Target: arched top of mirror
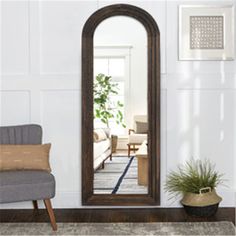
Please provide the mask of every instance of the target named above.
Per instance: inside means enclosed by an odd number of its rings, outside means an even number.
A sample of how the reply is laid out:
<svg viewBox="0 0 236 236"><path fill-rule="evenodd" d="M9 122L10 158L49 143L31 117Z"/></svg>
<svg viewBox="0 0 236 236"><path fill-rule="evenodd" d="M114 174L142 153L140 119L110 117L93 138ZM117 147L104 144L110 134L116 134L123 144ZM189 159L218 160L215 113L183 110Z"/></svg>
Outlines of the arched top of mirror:
<svg viewBox="0 0 236 236"><path fill-rule="evenodd" d="M91 15L89 19L86 22L83 29L82 35L85 37L92 37L95 31L95 30L100 23L106 19L113 16L129 16L136 19L141 23L142 23L145 28L148 35L148 37L160 35L160 32L155 20L153 18L149 13L138 7L132 5L126 4L117 4L113 5L110 5L106 7L104 7L100 9Z"/></svg>

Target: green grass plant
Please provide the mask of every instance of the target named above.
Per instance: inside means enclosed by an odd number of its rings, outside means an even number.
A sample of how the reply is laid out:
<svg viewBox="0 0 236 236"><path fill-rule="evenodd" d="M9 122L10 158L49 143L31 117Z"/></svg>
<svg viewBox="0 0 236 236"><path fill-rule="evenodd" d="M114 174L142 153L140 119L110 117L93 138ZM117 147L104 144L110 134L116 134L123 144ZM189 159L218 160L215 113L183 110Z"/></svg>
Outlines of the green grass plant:
<svg viewBox="0 0 236 236"><path fill-rule="evenodd" d="M195 160L191 159L191 160L182 165L179 165L177 171L171 171L167 176L165 187L165 191L169 193L173 197L180 194L191 193L198 194L201 188L209 187L213 190L216 187L223 182L223 175L215 170L215 165L208 160Z"/></svg>

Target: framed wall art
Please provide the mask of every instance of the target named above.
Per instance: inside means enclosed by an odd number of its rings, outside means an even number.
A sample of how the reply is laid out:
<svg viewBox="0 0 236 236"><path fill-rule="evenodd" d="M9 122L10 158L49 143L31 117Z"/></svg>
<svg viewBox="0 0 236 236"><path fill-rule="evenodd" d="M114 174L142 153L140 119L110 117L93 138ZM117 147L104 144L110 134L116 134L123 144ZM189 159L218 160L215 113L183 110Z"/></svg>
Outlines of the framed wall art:
<svg viewBox="0 0 236 236"><path fill-rule="evenodd" d="M234 28L234 6L207 6L179 5L179 60L233 60L235 55L234 46L235 41Z"/></svg>

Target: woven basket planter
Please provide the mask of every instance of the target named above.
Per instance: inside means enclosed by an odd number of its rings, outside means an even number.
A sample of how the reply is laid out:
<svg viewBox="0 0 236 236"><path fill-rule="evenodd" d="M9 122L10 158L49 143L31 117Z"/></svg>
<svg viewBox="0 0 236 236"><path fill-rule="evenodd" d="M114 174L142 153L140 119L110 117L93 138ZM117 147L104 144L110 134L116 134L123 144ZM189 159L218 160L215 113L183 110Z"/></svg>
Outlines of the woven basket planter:
<svg viewBox="0 0 236 236"><path fill-rule="evenodd" d="M185 209L187 214L192 215L190 216L204 217L208 217L214 215L217 211L219 203L222 201L222 198L218 196L215 190L211 190L211 187L206 187L208 188L204 188L200 189L199 194L191 193L186 193L181 201L181 202Z"/></svg>

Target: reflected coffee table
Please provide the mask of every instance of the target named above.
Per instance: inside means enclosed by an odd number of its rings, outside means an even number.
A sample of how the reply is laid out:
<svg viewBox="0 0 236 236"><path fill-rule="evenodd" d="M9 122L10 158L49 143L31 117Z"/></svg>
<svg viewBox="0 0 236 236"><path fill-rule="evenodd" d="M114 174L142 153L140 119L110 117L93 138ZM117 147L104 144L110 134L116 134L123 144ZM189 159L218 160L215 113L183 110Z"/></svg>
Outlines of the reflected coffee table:
<svg viewBox="0 0 236 236"><path fill-rule="evenodd" d="M139 185L143 185L147 186L148 184L148 163L147 146L147 141L145 140L141 145L136 153L136 157L138 161L138 183Z"/></svg>

